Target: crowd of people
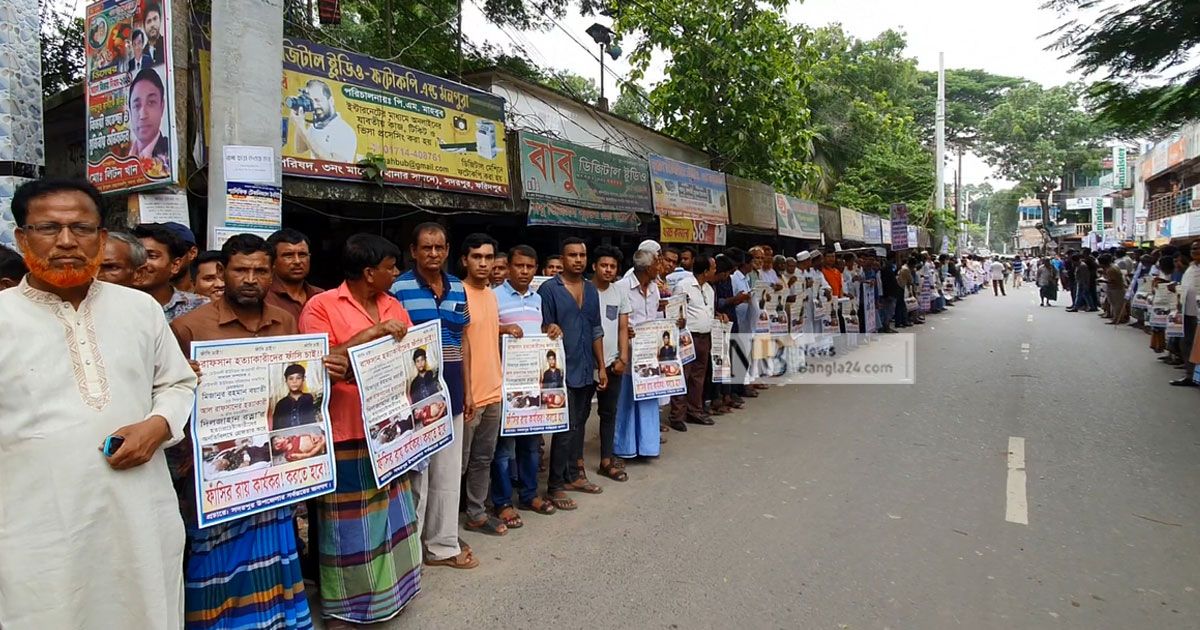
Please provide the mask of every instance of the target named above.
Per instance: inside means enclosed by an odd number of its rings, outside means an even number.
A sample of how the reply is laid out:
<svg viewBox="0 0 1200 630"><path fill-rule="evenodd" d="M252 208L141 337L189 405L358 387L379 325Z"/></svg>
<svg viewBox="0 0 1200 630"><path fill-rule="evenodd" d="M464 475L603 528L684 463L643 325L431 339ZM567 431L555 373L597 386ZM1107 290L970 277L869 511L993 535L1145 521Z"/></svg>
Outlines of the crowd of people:
<svg viewBox="0 0 1200 630"><path fill-rule="evenodd" d="M751 344L731 344L747 373L731 381L714 379L708 356L716 326L746 334L757 331L763 290L836 304L827 332L887 333L914 326L988 284L990 269L985 259L868 248L848 252L812 250L785 257L766 244L712 254L646 240L631 255L568 236L554 252L515 243L504 249L489 234L467 234L454 252L446 226L426 222L413 229L406 251L382 236L356 233L345 241L339 261L343 282L325 291L308 283L313 254L308 236L286 227L265 239L249 234L234 235L217 251L199 251L192 231L181 224L141 224L126 232L106 231L99 193L86 182L34 181L19 188L12 205L21 253L0 250L0 359L8 385L0 402L0 502L0 626L14 630L94 627L97 618L116 628L311 628L307 593L315 588L328 628L392 619L419 593L422 567L476 568L480 557L460 536L460 528L501 538L535 518L586 508L585 497L606 491L591 475L619 484L632 480L625 460L661 457L670 432L716 425L717 417L743 410L767 386L756 380ZM276 508L210 527L197 527L193 453L187 425L201 369L187 358L194 342L296 334L325 333L331 350L321 361L333 383L328 402L337 477L335 490L298 506ZM347 349L386 336L402 339L410 326L437 320L441 328L441 376L449 389L454 441L403 476L377 488L364 433L361 403ZM565 386L569 429L549 436L501 437L501 338L543 334L564 344L542 377ZM687 392L667 398L637 401L632 387L631 348L639 323L666 318L667 300L682 295L687 305L674 325L689 332L699 358L683 366ZM274 405L273 422L284 428L311 422L313 400L303 390L304 369L288 367L289 394ZM589 462L583 445L595 401L600 457ZM291 449L315 453L326 445L308 434L292 436ZM111 575L97 584L95 568L105 566ZM237 456L253 464L249 442ZM298 512L307 524L307 536L296 526Z"/></svg>

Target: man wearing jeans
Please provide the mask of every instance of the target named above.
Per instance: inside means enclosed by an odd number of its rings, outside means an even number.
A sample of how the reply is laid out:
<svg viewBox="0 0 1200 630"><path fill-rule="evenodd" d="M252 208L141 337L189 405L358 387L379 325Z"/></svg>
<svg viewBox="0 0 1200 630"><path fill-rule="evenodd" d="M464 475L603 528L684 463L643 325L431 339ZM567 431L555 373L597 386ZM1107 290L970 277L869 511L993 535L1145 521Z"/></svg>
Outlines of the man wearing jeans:
<svg viewBox="0 0 1200 630"><path fill-rule="evenodd" d="M415 267L401 275L391 288L392 293L408 312L415 325L440 319L442 350L442 376L449 390L454 440L450 445L419 464L412 480L413 490L417 503L418 528L427 565L471 569L479 565L471 550L460 547L458 535L458 516L461 486L462 446L460 439L464 431L464 422L474 418L473 400L465 396L466 385L464 373L463 330L471 321L465 291L461 281L443 270L447 254L447 231L439 223L422 223L414 228L410 245Z"/></svg>
<svg viewBox="0 0 1200 630"><path fill-rule="evenodd" d="M605 368L610 382L618 383L628 368L629 355L628 320L631 307L625 290L615 282L618 276L622 256L619 250L611 246L601 246L596 249L593 265L593 278L600 300L601 320L604 333L603 344ZM624 481L628 479L623 462L614 456L614 446L617 409L620 387L615 385L597 393L597 409L600 420L601 459L598 473L617 481Z"/></svg>
<svg viewBox="0 0 1200 630"><path fill-rule="evenodd" d="M558 328L562 336L565 354L568 411L570 427L568 431L554 434L552 439L548 476L549 498L558 509L572 510L578 507L565 493L571 491L599 494L603 489L588 481L584 472L583 451L584 431L593 394L608 387L602 343L604 334L600 318L598 293L595 286L582 277L588 260L585 241L576 237L569 237L563 241L561 249L563 268L559 275L543 283L538 291L542 299L543 329L550 335L553 328Z"/></svg>
<svg viewBox="0 0 1200 630"><path fill-rule="evenodd" d="M518 338L523 335L519 326L500 326L497 299L490 286L491 267L498 243L486 234L475 233L467 236L461 246L461 265L465 271L463 283L471 318L464 330L464 372L466 379L465 393L475 411L475 420L465 423L462 447L465 504L467 517L464 527L469 530L499 536L507 533L507 525L496 517L487 515L485 503L489 495L491 467L500 430L502 386L500 347L500 334L509 334Z"/></svg>

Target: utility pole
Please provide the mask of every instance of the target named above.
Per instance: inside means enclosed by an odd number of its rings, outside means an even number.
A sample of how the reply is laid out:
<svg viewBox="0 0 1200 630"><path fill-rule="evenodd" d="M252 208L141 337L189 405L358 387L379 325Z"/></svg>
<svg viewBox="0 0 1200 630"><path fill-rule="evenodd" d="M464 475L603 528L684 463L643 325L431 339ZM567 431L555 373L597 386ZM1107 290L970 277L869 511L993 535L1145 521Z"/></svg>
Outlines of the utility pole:
<svg viewBox="0 0 1200 630"><path fill-rule="evenodd" d="M966 239L965 224L966 226L965 216L966 208L963 202L963 197L964 191L962 177L962 156L963 152L961 146L957 150L958 161L955 179L955 214L959 231L958 242L960 248L964 248Z"/></svg>
<svg viewBox="0 0 1200 630"><path fill-rule="evenodd" d="M208 183L207 243L211 246L215 241L214 229L226 225L226 181L223 156L226 145L244 145L273 148L275 157L275 185L281 185L281 88L283 45L283 3L276 0L213 0L211 10L211 96L210 161Z"/></svg>
<svg viewBox="0 0 1200 630"><path fill-rule="evenodd" d="M39 177L45 165L45 152L43 132L44 124L42 106L42 72L40 66L40 43L37 37L12 36L6 44L8 58L0 61L0 76L6 76L10 88L0 92L0 111L11 113L10 121L12 133L0 139L0 244L15 246L13 230L17 227L10 212L12 196L16 188L33 178ZM14 25L15 33L36 31L40 24L39 3L28 1L6 3L6 22Z"/></svg>
<svg viewBox="0 0 1200 630"><path fill-rule="evenodd" d="M939 52L938 83L935 122L936 153L935 158L936 180L936 210L944 210L945 206L944 171L945 141L945 88L944 53Z"/></svg>

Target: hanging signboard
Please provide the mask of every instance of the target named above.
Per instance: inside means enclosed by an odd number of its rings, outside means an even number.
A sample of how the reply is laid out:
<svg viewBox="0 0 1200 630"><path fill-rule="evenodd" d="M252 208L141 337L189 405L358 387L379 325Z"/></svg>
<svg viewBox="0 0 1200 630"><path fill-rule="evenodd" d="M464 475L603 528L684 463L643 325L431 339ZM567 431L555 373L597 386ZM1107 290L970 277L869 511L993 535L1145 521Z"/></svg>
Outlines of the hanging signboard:
<svg viewBox="0 0 1200 630"><path fill-rule="evenodd" d="M883 242L880 218L872 215L862 214L863 228L863 242L870 244L880 244Z"/></svg>
<svg viewBox="0 0 1200 630"><path fill-rule="evenodd" d="M910 245L909 241L908 218L908 210L906 204L901 203L891 204L891 231L891 243L894 250L903 250L916 245L915 240Z"/></svg>
<svg viewBox="0 0 1200 630"><path fill-rule="evenodd" d="M882 244L891 245L892 243L892 236L891 223L890 219L886 219L880 218L880 229L882 240Z"/></svg>
<svg viewBox="0 0 1200 630"><path fill-rule="evenodd" d="M639 221L634 212L624 211L609 211L584 208L553 203L530 201L527 219L528 225L542 225L631 232L638 231Z"/></svg>
<svg viewBox="0 0 1200 630"><path fill-rule="evenodd" d="M86 177L102 192L132 191L178 183L178 149L175 130L174 68L171 49L171 3L147 3L142 0L103 0L87 6L85 21L85 57Z"/></svg>
<svg viewBox="0 0 1200 630"><path fill-rule="evenodd" d="M840 210L840 215L842 234L842 240L864 242L864 228L862 215L856 210L843 207Z"/></svg>
<svg viewBox="0 0 1200 630"><path fill-rule="evenodd" d="M775 206L775 190L769 185L731 175L726 175L726 180L730 204L731 223L735 224L772 230L776 229Z"/></svg>
<svg viewBox="0 0 1200 630"><path fill-rule="evenodd" d="M522 196L526 199L552 201L588 208L650 213L651 207L648 164L643 160L615 154L564 141L522 131L518 136Z"/></svg>
<svg viewBox="0 0 1200 630"><path fill-rule="evenodd" d="M282 107L283 173L290 175L362 182L364 169L357 163L371 155L381 155L386 163L385 183L502 197L509 196L504 119L504 100L490 93L391 63L306 41L284 38Z"/></svg>
<svg viewBox="0 0 1200 630"><path fill-rule="evenodd" d="M820 220L818 205L814 202L776 193L775 199L777 232L781 235L799 238L817 240L821 239Z"/></svg>
<svg viewBox="0 0 1200 630"><path fill-rule="evenodd" d="M727 226L723 224L714 224L688 218L681 218L662 216L660 220L660 242L667 242L690 243L712 245L726 245Z"/></svg>
<svg viewBox="0 0 1200 630"><path fill-rule="evenodd" d="M704 168L652 154L649 159L650 176L653 196L653 203L656 214L663 217L691 218L713 224L728 224L728 197L724 174Z"/></svg>

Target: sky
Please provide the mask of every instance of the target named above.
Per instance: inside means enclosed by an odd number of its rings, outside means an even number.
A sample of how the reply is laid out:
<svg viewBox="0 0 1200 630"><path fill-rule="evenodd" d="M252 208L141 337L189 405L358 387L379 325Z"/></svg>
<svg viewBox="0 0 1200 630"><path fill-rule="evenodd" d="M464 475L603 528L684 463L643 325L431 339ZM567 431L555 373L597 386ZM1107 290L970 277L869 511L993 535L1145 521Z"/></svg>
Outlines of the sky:
<svg viewBox="0 0 1200 630"><path fill-rule="evenodd" d="M1039 9L1044 0L809 0L791 5L786 15L791 22L817 26L839 22L848 33L867 40L890 28L906 32L909 55L916 58L920 69L937 71L939 51L944 53L946 68L980 68L996 74L1025 77L1047 86L1058 85L1080 78L1071 73L1069 61L1057 59L1057 53L1043 50L1047 43L1038 36L1059 24L1054 12ZM595 79L599 77L598 49L583 31L594 22L609 23L606 17L569 16L559 21L561 25L543 33L514 33L488 24L475 0L464 0L464 32L475 42L487 41L511 49L514 38L523 45L534 62ZM964 156L963 179L965 183L981 183L986 179L999 189L1013 184L995 176L983 160L973 155ZM629 68L623 59L605 62L618 76L625 76ZM947 165L946 182L953 181L957 161ZM606 71L605 80L609 88L615 85L615 77ZM652 81L663 76L652 69L647 78ZM564 31L568 31L587 48L572 40Z"/></svg>

